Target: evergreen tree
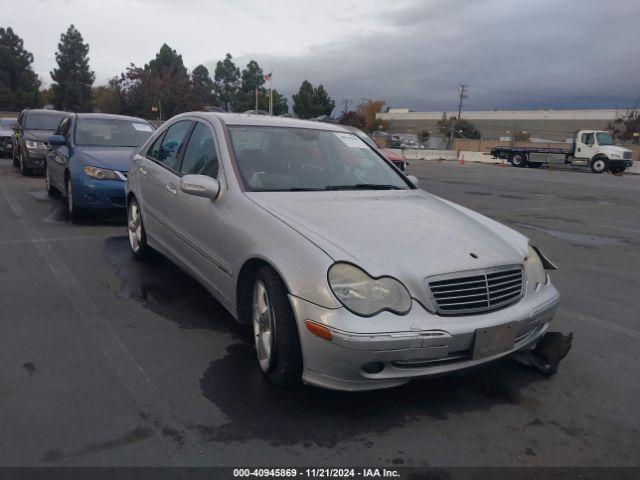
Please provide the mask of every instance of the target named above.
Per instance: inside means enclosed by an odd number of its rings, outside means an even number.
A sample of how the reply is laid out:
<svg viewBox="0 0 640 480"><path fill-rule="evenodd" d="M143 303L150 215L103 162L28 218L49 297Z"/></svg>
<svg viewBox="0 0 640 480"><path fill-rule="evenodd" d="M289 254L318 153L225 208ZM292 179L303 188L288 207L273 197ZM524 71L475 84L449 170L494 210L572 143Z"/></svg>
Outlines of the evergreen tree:
<svg viewBox="0 0 640 480"><path fill-rule="evenodd" d="M63 33L55 56L58 67L51 72L51 76L54 82L51 87L55 106L60 109L72 111L87 111L91 109L92 93L92 86L95 76L89 68L89 45L84 43L82 36L75 26L71 25L65 34Z"/></svg>
<svg viewBox="0 0 640 480"><path fill-rule="evenodd" d="M224 61L218 61L215 71L215 89L217 101L220 107L228 111L233 111L235 108L237 94L240 88L240 71L233 62L231 54L227 53Z"/></svg>
<svg viewBox="0 0 640 480"><path fill-rule="evenodd" d="M12 28L0 28L0 110L13 111L19 111L25 108L32 108L40 105L40 97L39 93L40 81L32 69L33 55L23 48L23 40L13 32Z"/></svg>
<svg viewBox="0 0 640 480"><path fill-rule="evenodd" d="M213 94L214 84L210 77L208 69L203 65L199 65L191 72L191 80L194 94L198 109L207 105L211 105L213 101Z"/></svg>
<svg viewBox="0 0 640 480"><path fill-rule="evenodd" d="M335 107L335 101L330 98L327 92L322 85L314 88L312 84L305 79L301 85L298 93L293 95L293 112L301 118L314 118L321 115L330 115Z"/></svg>

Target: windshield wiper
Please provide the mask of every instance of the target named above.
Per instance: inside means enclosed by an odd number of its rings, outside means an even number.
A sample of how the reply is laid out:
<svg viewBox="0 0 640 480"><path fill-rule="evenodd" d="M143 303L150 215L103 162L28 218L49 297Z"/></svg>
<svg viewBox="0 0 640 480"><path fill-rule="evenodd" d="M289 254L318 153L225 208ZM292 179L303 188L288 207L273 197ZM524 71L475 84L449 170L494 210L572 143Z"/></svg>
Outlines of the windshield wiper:
<svg viewBox="0 0 640 480"><path fill-rule="evenodd" d="M401 190L402 188L395 185L387 184L355 184L351 185L340 185L328 186L323 189L326 190L357 190L361 189L366 190Z"/></svg>

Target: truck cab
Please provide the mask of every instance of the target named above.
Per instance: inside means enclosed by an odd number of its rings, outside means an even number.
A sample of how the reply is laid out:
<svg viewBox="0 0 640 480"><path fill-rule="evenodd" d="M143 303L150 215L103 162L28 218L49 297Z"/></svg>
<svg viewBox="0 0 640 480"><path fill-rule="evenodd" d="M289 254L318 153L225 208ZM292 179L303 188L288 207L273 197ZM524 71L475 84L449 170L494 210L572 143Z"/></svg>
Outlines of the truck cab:
<svg viewBox="0 0 640 480"><path fill-rule="evenodd" d="M608 169L613 173L619 173L632 164L632 151L620 146L616 146L610 133L605 131L591 130L581 130L576 133L574 144L574 150L571 158L568 159L572 165L584 165L588 166L596 173L600 173Z"/></svg>

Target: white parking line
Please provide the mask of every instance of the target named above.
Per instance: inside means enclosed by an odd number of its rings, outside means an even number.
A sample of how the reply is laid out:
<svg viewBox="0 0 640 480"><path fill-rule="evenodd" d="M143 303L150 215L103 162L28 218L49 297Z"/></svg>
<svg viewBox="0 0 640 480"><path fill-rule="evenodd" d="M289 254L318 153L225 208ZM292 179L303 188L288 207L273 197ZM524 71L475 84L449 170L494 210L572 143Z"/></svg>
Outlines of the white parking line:
<svg viewBox="0 0 640 480"><path fill-rule="evenodd" d="M65 291L70 302L78 314L85 328L90 332L121 381L133 397L141 412L147 413L153 418L161 419L164 425L181 430L185 429L174 416L169 405L161 395L158 389L132 354L126 347L109 322L72 273L67 268L62 260L28 217L18 202L8 191L1 177L0 179L0 191L16 216L28 237ZM152 422L151 427L164 450L171 464L178 467L179 463L156 425Z"/></svg>

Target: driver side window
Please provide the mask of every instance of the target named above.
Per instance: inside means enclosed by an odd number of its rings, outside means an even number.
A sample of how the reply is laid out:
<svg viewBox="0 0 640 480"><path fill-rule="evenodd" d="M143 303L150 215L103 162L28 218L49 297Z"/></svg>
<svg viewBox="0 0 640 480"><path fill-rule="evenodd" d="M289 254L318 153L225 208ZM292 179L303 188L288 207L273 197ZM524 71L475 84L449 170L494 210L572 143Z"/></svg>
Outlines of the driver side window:
<svg viewBox="0 0 640 480"><path fill-rule="evenodd" d="M582 136L581 140L583 144L585 144L589 146L592 146L594 143L593 133L583 133Z"/></svg>

